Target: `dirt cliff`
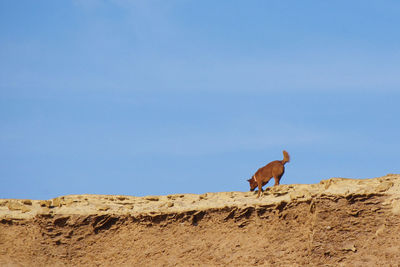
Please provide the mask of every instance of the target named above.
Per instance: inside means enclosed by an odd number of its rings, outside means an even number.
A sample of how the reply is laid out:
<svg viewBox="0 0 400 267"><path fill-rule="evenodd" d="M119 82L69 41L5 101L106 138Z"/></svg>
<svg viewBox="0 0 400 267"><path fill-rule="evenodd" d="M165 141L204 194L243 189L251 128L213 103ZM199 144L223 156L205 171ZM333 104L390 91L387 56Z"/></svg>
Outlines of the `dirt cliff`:
<svg viewBox="0 0 400 267"><path fill-rule="evenodd" d="M112 195L71 195L43 201L15 199L0 199L0 266L233 266L400 266L400 175L391 174L386 176L372 179L355 179L333 178L309 185L282 185L267 189L259 199L253 192L231 192L139 197Z"/></svg>

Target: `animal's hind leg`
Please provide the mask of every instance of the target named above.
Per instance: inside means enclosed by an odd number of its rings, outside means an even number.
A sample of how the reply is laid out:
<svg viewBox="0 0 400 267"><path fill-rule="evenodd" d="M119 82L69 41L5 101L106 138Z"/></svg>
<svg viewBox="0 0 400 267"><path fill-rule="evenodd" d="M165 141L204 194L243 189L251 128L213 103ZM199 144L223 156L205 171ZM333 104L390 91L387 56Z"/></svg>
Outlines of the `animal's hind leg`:
<svg viewBox="0 0 400 267"><path fill-rule="evenodd" d="M280 180L283 174L279 174L281 175L274 175L274 178L275 182L274 186L276 186L280 184Z"/></svg>

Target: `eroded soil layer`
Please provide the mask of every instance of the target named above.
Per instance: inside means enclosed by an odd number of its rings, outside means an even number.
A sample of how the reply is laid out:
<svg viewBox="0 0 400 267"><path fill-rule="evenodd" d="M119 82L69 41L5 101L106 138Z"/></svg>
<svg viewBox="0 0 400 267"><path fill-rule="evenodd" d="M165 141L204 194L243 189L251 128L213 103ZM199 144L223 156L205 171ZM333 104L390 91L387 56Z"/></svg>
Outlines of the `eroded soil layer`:
<svg viewBox="0 0 400 267"><path fill-rule="evenodd" d="M400 216L397 210L399 201L397 187L400 177L392 175L388 178L382 177L376 185L380 188L369 192L363 191L329 194L325 190L306 198L291 198L246 205L219 206L191 210L187 207L181 211L155 211L128 213L103 212L85 214L84 212L63 214L56 212L42 212L26 218L4 216L0 221L0 266L7 266L214 266L400 266ZM279 193L273 197L278 198L288 192L288 186L275 191ZM249 195L248 199L254 199L255 195ZM381 186L388 181L390 186ZM366 181L377 182L372 179Z"/></svg>

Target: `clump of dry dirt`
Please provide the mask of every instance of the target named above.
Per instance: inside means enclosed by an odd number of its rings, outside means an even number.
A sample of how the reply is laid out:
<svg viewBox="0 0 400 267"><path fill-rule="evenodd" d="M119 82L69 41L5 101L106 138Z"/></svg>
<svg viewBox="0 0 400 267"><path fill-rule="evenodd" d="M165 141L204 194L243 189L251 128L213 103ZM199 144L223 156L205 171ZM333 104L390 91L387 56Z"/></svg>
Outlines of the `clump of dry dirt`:
<svg viewBox="0 0 400 267"><path fill-rule="evenodd" d="M310 185L283 185L266 190L263 196L257 199L255 194L248 192L232 192L139 197L99 195L71 195L43 201L4 199L0 200L0 266L7 266L180 266L378 266L400 266L400 175L388 175L383 177L371 179L352 179L334 178Z"/></svg>

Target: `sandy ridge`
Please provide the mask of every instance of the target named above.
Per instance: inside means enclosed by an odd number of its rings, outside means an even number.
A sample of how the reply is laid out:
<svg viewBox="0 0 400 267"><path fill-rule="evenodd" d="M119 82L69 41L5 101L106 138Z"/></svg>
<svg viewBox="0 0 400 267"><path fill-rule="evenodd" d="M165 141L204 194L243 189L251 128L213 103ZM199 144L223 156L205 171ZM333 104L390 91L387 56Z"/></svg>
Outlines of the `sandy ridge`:
<svg viewBox="0 0 400 267"><path fill-rule="evenodd" d="M382 177L367 179L330 178L322 181L318 184L303 184L283 185L267 188L263 196L257 199L253 192L228 192L197 194L180 194L160 196L151 196L139 197L119 195L68 195L46 200L10 199L0 199L0 220L27 220L39 215L99 215L103 214L124 215L146 215L178 213L193 211L202 211L212 209L219 209L235 207L241 209L248 207L268 206L279 205L283 202L287 203L309 201L317 197L324 197L329 198L377 195L388 195L385 205L391 205L393 213L400 214L400 174L390 174Z"/></svg>

